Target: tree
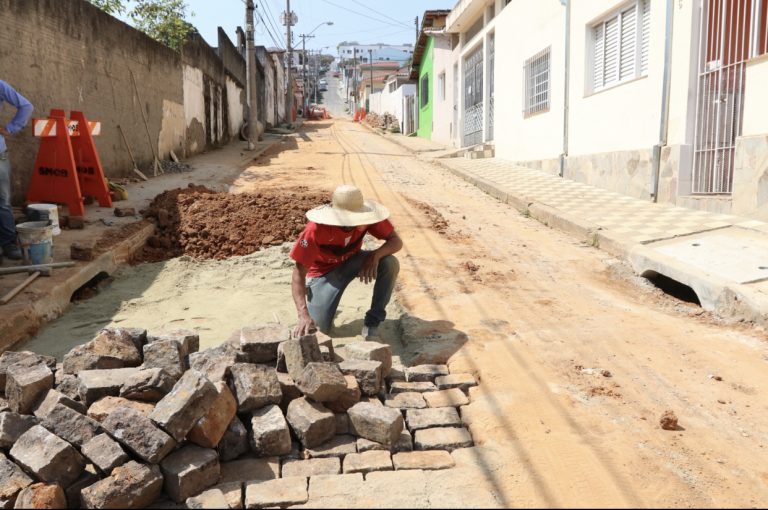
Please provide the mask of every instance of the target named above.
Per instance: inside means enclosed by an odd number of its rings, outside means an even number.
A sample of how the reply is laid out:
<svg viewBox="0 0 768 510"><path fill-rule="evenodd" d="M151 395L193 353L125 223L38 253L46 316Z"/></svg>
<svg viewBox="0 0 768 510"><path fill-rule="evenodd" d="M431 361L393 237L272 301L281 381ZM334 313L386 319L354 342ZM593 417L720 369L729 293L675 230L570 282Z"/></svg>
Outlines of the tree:
<svg viewBox="0 0 768 510"><path fill-rule="evenodd" d="M156 40L178 51L190 34L196 30L186 19L188 8L184 0L87 0L109 14L128 14L134 26ZM132 8L128 8L129 2L135 4Z"/></svg>
<svg viewBox="0 0 768 510"><path fill-rule="evenodd" d="M125 11L125 7L122 0L90 0L88 1L103 10L109 14L121 14Z"/></svg>

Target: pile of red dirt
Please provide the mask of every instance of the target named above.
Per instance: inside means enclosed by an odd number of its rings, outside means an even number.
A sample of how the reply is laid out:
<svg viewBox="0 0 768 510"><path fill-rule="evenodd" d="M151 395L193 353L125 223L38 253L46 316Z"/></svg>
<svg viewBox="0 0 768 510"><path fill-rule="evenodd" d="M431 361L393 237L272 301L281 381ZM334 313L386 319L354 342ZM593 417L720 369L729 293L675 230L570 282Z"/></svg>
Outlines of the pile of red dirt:
<svg viewBox="0 0 768 510"><path fill-rule="evenodd" d="M147 262L164 260L182 255L187 255L201 259L222 259L250 254L263 247L267 247L296 239L306 223L305 211L329 201L328 193L313 191L304 187L239 194L219 193L205 187L190 184L188 188L167 191L157 196L144 213L145 217L155 222L157 226L156 234L151 237L143 251L135 258L135 262Z"/></svg>

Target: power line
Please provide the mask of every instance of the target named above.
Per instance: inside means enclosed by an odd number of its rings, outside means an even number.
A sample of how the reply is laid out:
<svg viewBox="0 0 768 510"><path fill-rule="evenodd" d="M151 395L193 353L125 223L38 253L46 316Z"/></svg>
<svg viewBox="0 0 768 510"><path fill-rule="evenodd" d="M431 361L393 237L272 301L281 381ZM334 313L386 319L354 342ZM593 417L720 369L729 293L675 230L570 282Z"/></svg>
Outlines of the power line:
<svg viewBox="0 0 768 510"><path fill-rule="evenodd" d="M258 15L268 32L273 43L277 48L284 49L280 42L280 38L274 34L280 34L280 31L276 28L268 2L262 0L261 5L266 8L267 20L270 22L265 21L261 13L261 10L257 10Z"/></svg>
<svg viewBox="0 0 768 510"><path fill-rule="evenodd" d="M270 37L270 38L275 46L281 49L283 49L267 23L264 19L260 12L257 9L258 16Z"/></svg>
<svg viewBox="0 0 768 510"><path fill-rule="evenodd" d="M376 21L380 23L396 27L404 26L398 23L397 25L393 23L382 20L357 11L352 10L348 8L335 3L329 0L321 0L328 4L344 10L345 12L350 13Z"/></svg>
<svg viewBox="0 0 768 510"><path fill-rule="evenodd" d="M410 24L407 24L401 21L391 17L364 4L357 0L353 0L354 3L364 8L399 24L408 27L410 31Z"/></svg>

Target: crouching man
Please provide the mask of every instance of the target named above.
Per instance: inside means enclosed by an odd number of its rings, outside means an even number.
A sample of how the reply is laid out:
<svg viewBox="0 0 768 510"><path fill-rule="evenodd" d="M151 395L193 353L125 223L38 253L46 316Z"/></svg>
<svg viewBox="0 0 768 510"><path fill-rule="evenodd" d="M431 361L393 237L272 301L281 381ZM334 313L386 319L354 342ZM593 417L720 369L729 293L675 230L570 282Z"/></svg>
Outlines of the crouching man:
<svg viewBox="0 0 768 510"><path fill-rule="evenodd" d="M292 278L292 293L298 316L298 322L293 334L300 337L317 329L327 334L331 331L335 314L345 289L356 277L366 284L374 282L371 305L364 318L364 325L361 332L363 337L378 337L378 325L387 317L385 309L391 298L399 270L399 262L393 255L402 248L403 243L388 219L389 211L380 204L364 199L361 191L356 186L342 185L333 192L331 204L317 207L305 213L309 220L290 254L295 263ZM362 250L363 238L366 233L386 242L377 249L372 251Z"/></svg>

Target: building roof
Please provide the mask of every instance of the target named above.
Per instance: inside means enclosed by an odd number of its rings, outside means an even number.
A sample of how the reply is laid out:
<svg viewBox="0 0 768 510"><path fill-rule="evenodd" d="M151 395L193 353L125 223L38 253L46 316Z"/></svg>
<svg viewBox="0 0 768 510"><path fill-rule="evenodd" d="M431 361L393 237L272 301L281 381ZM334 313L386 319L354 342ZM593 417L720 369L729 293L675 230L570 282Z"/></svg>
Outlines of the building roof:
<svg viewBox="0 0 768 510"><path fill-rule="evenodd" d="M451 10L427 10L424 14L418 39L413 53L413 57L410 72L410 79L418 79L420 65L428 40L429 35L425 29L442 28L445 26L445 21Z"/></svg>

